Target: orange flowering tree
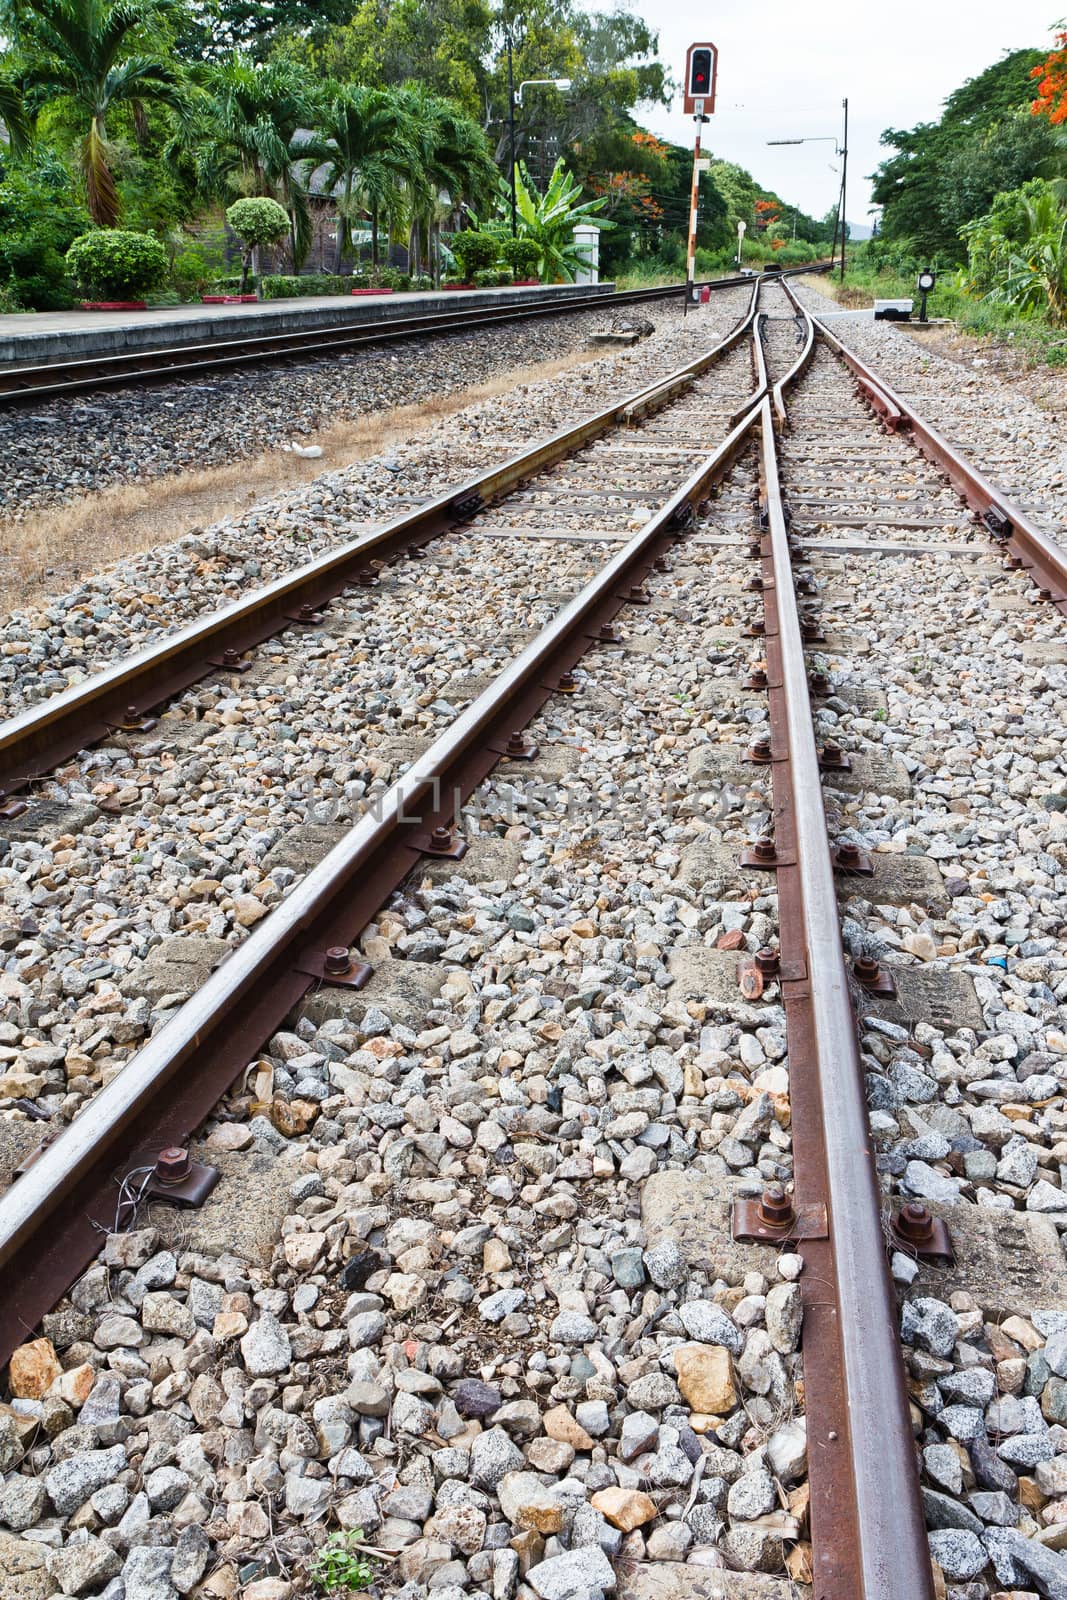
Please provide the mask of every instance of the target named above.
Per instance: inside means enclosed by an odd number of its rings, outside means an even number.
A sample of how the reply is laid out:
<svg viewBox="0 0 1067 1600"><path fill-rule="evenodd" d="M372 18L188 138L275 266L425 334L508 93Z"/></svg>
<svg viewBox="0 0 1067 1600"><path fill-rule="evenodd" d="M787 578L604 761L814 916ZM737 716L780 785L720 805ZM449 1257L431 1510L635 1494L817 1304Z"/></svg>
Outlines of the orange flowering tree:
<svg viewBox="0 0 1067 1600"><path fill-rule="evenodd" d="M1045 62L1032 68L1030 76L1038 81L1037 96L1030 107L1033 115L1046 117L1053 126L1067 123L1067 31L1056 34L1056 47L1049 55Z"/></svg>
<svg viewBox="0 0 1067 1600"><path fill-rule="evenodd" d="M772 200L762 199L757 199L754 205L756 229L761 232L765 232L776 224L781 219L781 209L778 203Z"/></svg>

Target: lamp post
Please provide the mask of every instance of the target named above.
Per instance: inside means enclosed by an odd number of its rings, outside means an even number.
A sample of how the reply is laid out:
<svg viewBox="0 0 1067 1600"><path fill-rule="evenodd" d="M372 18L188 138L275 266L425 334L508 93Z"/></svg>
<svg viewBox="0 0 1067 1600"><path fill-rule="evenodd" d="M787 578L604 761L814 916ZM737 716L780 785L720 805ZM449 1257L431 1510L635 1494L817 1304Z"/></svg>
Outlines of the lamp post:
<svg viewBox="0 0 1067 1600"><path fill-rule="evenodd" d="M516 104L521 108L523 91L532 86L551 86L564 93L572 87L572 80L568 78L525 80L521 83L516 94L513 77L513 44L510 29L505 29L507 55L509 115L508 113L509 135L511 217L511 231L513 238L517 233L517 210L515 112Z"/></svg>
<svg viewBox="0 0 1067 1600"><path fill-rule="evenodd" d="M844 279L847 230L846 211L848 139L848 98L842 101L844 118L843 133L840 143L837 136L816 136L771 140L766 144L778 146L802 144L808 142L834 142L836 155L842 159L841 181L831 256L831 266L836 256L838 225L841 231L841 247L840 278Z"/></svg>

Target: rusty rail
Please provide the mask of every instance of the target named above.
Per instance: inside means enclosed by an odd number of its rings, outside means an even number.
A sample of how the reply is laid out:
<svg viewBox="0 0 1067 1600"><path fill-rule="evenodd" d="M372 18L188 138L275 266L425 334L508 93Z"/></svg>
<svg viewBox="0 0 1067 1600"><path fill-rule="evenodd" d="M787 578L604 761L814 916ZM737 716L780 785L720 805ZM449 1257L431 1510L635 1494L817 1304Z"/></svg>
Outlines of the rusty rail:
<svg viewBox="0 0 1067 1600"><path fill-rule="evenodd" d="M685 292L684 283L568 298L547 294L539 301L380 319L372 323L346 324L267 335L252 332L235 338L194 345L174 345L152 350L128 351L78 359L0 367L0 405L39 404L66 395L129 384L171 380L208 371L298 357L311 358L335 354L341 350L476 329L491 323L510 323L593 310L616 311L651 300L676 298ZM716 290L749 285L751 278L738 276L706 281ZM797 270L820 271L828 269L821 264Z"/></svg>
<svg viewBox="0 0 1067 1600"><path fill-rule="evenodd" d="M699 376L751 331L758 298L758 282L746 281L753 290L746 313L723 339L664 379L658 379L622 400L570 426L379 528L333 549L220 610L202 618L0 723L0 793L17 790L115 729L154 710L199 679L216 672L254 646L317 611L353 583L375 580L376 567L456 527L536 474L626 422L635 407L645 414L670 400L669 383Z"/></svg>
<svg viewBox="0 0 1067 1600"><path fill-rule="evenodd" d="M807 1269L800 1279L805 1309L803 1349L816 1600L933 1600L933 1583L882 1219L882 1205L869 1130L863 1072L845 965L804 652L777 464L771 399L761 402L762 489L767 530L761 542L764 594L782 994L786 1010L795 1173L794 1213L805 1222L797 1230ZM808 340L797 366L811 358Z"/></svg>
<svg viewBox="0 0 1067 1600"><path fill-rule="evenodd" d="M725 473L757 422L753 409L656 513L384 795L375 813L366 815L220 967L0 1198L0 1366L98 1251L101 1227L113 1226L118 1176L153 1163L162 1148L184 1144L259 1047L323 973L324 952L351 945L432 842L433 830L450 826L461 804L506 754L510 732L523 727L558 688L560 679L599 638L599 628L631 601L633 588L692 522L692 509Z"/></svg>
<svg viewBox="0 0 1067 1600"><path fill-rule="evenodd" d="M1067 614L1067 551L1035 524L1011 498L995 486L977 466L951 444L920 412L898 393L817 317L810 317L816 332L854 375L860 392L890 431L906 430L919 450L947 476L956 491L1001 548L1011 553L1015 565L1027 572L1036 586L1063 614ZM797 307L803 309L789 285L783 283L783 289Z"/></svg>

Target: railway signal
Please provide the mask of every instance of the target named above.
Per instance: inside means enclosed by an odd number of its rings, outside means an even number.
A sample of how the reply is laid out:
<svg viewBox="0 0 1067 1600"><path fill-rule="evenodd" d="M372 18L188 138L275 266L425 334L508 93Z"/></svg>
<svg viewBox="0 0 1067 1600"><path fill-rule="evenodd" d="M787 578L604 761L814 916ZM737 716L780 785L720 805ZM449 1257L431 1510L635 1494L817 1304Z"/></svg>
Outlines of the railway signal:
<svg viewBox="0 0 1067 1600"><path fill-rule="evenodd" d="M690 303L695 303L695 258L700 172L709 164L701 159L701 127L714 110L717 70L717 47L710 43L693 43L687 53L684 86L684 112L694 117L696 126L690 212L685 303L686 313Z"/></svg>
<svg viewBox="0 0 1067 1600"><path fill-rule="evenodd" d="M920 313L919 319L921 323L927 322L927 296L934 288L936 281L936 277L932 269L926 268L918 273L917 286L921 296Z"/></svg>

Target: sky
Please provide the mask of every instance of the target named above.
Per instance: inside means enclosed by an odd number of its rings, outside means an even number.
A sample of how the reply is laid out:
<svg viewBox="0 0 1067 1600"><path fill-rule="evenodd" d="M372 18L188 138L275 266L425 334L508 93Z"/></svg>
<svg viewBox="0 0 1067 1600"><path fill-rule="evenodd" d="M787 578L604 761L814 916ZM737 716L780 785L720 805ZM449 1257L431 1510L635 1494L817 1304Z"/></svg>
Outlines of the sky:
<svg viewBox="0 0 1067 1600"><path fill-rule="evenodd" d="M848 221L869 224L870 175L889 152L878 143L883 129L937 120L944 97L1009 50L1025 47L1051 48L1053 24L1067 8L1065 0L898 0L891 6L843 5L824 0L720 0L716 6L698 6L691 0L631 0L631 6L659 31L659 54L680 84L689 43L712 41L719 49L717 109L703 136L714 155L746 167L761 184L820 218L836 203L839 180L833 143L767 148L768 139L841 134L843 96L849 97ZM683 115L680 92L671 110L641 108L639 121L678 144L692 144L694 122Z"/></svg>

